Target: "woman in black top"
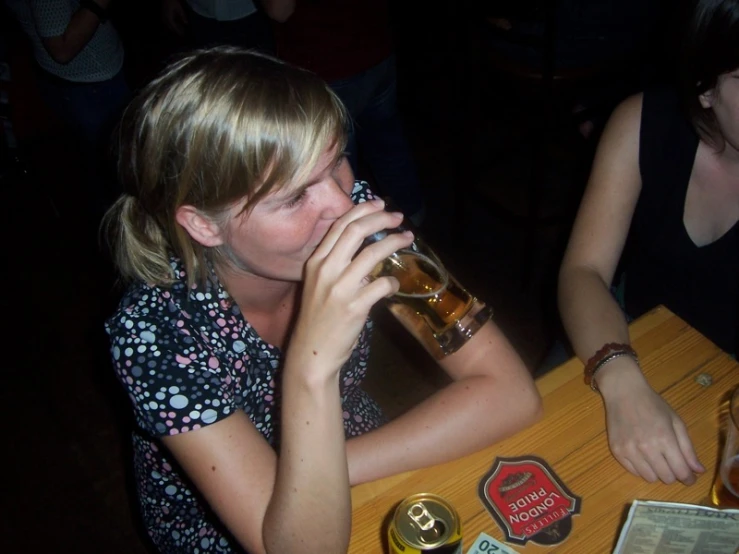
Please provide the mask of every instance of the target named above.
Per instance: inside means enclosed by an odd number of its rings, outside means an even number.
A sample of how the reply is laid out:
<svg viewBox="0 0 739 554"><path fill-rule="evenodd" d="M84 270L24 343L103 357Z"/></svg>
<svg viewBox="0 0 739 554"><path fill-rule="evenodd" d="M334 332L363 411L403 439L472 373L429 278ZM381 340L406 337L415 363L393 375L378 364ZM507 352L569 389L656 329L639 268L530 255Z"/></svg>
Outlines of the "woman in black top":
<svg viewBox="0 0 739 554"><path fill-rule="evenodd" d="M614 456L627 470L649 481L694 483L695 473L703 471L681 418L645 381L629 341L626 317L609 290L622 254L625 271L625 305L630 316L637 316L660 303L667 306L729 353L736 350L739 219L739 0L697 0L693 7L688 33L684 37L682 98L669 90L651 90L626 99L614 112L604 132L560 272L559 301L562 318L577 355L587 363L586 372L592 379L591 386L602 394L606 410L609 443Z"/></svg>

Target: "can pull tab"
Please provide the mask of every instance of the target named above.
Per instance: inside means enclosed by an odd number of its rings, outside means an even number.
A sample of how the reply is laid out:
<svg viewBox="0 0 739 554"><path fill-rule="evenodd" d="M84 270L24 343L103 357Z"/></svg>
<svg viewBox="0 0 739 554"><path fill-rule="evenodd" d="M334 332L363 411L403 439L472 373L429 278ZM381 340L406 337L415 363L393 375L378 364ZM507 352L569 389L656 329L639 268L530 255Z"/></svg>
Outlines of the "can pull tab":
<svg viewBox="0 0 739 554"><path fill-rule="evenodd" d="M428 511L424 504L420 503L417 503L410 506L407 513L412 520L423 530L429 530L433 527L436 520Z"/></svg>
<svg viewBox="0 0 739 554"><path fill-rule="evenodd" d="M442 539L446 532L446 526L442 520L436 518L429 512L424 504L420 502L410 506L407 513L410 518L419 526L420 530L418 537L422 543L429 544L436 544Z"/></svg>

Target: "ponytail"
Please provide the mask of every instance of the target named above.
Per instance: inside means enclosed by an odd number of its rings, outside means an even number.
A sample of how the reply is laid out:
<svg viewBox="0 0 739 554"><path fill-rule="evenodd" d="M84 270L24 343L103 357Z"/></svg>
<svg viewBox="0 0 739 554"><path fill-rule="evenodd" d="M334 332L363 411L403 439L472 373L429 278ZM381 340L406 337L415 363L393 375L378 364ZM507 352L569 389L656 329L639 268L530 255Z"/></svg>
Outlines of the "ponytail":
<svg viewBox="0 0 739 554"><path fill-rule="evenodd" d="M123 279L127 281L138 280L155 285L169 286L177 280L170 263L169 245L161 228L155 218L145 211L137 199L131 195L123 194L108 211L103 220L102 229L113 255L113 260Z"/></svg>

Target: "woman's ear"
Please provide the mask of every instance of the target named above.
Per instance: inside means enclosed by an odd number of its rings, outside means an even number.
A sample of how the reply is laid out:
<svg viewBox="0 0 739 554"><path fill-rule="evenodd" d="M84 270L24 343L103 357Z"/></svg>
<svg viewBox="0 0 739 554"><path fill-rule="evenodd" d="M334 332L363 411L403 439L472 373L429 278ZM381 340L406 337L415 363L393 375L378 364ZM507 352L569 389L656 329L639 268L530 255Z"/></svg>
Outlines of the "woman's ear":
<svg viewBox="0 0 739 554"><path fill-rule="evenodd" d="M183 205L177 209L175 218L178 223L185 229L192 239L204 246L209 247L219 246L224 242L222 229L214 222L194 207L190 205Z"/></svg>
<svg viewBox="0 0 739 554"><path fill-rule="evenodd" d="M711 108L713 105L715 96L714 95L714 89L709 89L709 90L699 95L699 101L702 107L705 109Z"/></svg>

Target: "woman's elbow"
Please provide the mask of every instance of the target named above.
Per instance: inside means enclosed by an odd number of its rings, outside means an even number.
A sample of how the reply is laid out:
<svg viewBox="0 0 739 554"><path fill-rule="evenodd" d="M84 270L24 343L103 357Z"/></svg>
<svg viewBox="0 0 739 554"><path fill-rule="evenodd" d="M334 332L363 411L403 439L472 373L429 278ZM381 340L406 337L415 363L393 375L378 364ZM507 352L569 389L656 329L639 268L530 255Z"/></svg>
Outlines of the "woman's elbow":
<svg viewBox="0 0 739 554"><path fill-rule="evenodd" d="M286 2L282 3L264 3L264 11L270 19L277 23L284 23L293 15L295 8L295 4L291 2Z"/></svg>
<svg viewBox="0 0 739 554"><path fill-rule="evenodd" d="M268 10L267 14L269 18L275 22L280 24L284 23L289 19L293 12L278 11L274 11L270 12Z"/></svg>
<svg viewBox="0 0 739 554"><path fill-rule="evenodd" d="M496 418L503 416L506 422L504 426L508 430L504 433L509 436L529 427L542 419L544 412L542 398L534 382L530 380L509 389L503 394L505 400L495 406L491 406L491 417Z"/></svg>
<svg viewBox="0 0 739 554"><path fill-rule="evenodd" d="M60 54L51 54L52 59L57 63L61 65L66 65L73 60L75 56L70 54L62 53Z"/></svg>
<svg viewBox="0 0 739 554"><path fill-rule="evenodd" d="M570 263L563 263L559 271L557 285L557 303L561 314L565 315L573 301L581 296L582 290L587 287L589 283L600 281L608 288L607 282L601 271L591 265Z"/></svg>
<svg viewBox="0 0 739 554"><path fill-rule="evenodd" d="M525 428L536 423L541 420L544 414L542 398L538 390L533 383L523 394L519 404L521 413L520 414L522 428Z"/></svg>
<svg viewBox="0 0 739 554"><path fill-rule="evenodd" d="M560 266L557 278L557 294L558 300L561 300L567 291L577 287L577 282L582 273L582 268L576 264L566 260Z"/></svg>
<svg viewBox="0 0 739 554"><path fill-rule="evenodd" d="M67 45L62 37L56 37L48 39L44 39L43 44L45 49L54 62L63 65L70 63L76 56L80 52L74 50Z"/></svg>
<svg viewBox="0 0 739 554"><path fill-rule="evenodd" d="M530 406L530 425L539 422L544 416L544 411L543 402L541 397L537 390L535 390L534 399Z"/></svg>

